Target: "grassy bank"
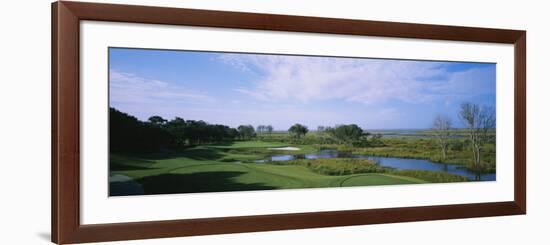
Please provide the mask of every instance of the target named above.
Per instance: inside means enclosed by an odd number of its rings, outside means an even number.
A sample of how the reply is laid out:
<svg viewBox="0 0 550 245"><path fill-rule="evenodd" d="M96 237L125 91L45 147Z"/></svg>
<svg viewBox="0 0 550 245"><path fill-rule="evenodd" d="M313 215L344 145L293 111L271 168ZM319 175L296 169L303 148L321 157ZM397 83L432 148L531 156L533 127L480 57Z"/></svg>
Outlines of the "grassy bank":
<svg viewBox="0 0 550 245"><path fill-rule="evenodd" d="M296 160L272 162L272 164L283 165L290 165L305 166L314 172L326 175L334 175L338 176L365 173L384 173L393 176L404 176L422 180L433 183L460 182L469 181L466 177L461 176L444 172L438 172L423 170L396 170L381 166L370 160L366 159L344 158L331 158L327 159L300 159Z"/></svg>

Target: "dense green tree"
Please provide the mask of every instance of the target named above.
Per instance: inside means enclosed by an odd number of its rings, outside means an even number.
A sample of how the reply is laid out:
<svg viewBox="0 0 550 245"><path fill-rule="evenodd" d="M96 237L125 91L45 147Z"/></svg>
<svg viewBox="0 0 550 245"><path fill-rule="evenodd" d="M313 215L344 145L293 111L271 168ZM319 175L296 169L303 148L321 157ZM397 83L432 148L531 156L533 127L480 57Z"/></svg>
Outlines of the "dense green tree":
<svg viewBox="0 0 550 245"><path fill-rule="evenodd" d="M167 122L165 126L166 130L173 136L172 141L173 145L178 148L180 147L184 147L187 143L188 138L187 140L186 129L187 125L184 119L180 118L181 117L176 117L176 118Z"/></svg>
<svg viewBox="0 0 550 245"><path fill-rule="evenodd" d="M213 124L209 124L203 121L187 120L177 117L169 121L159 116L152 116L145 123L132 116L119 111L114 108L110 108L110 150L113 152L153 152L165 149L175 149L194 145L218 142L229 140L233 140L240 136L238 130L225 125ZM254 129L252 127L252 136L247 133L247 139L253 136Z"/></svg>
<svg viewBox="0 0 550 245"><path fill-rule="evenodd" d="M332 128L328 131L331 135L339 141L343 143L352 143L358 141L364 133L362 129L358 126L355 124L351 124L347 125L337 125L336 127Z"/></svg>
<svg viewBox="0 0 550 245"><path fill-rule="evenodd" d="M241 125L237 127L239 134L240 138L246 140L251 139L251 138L256 136L256 134L253 126L251 125Z"/></svg>
<svg viewBox="0 0 550 245"><path fill-rule="evenodd" d="M307 126L297 123L296 123L288 129L288 132L292 135L299 139L300 138L303 136L305 136L308 131L309 131L307 127Z"/></svg>
<svg viewBox="0 0 550 245"><path fill-rule="evenodd" d="M149 116L148 122L152 124L160 126L164 125L167 121L167 120L159 116L151 116L150 118Z"/></svg>
<svg viewBox="0 0 550 245"><path fill-rule="evenodd" d="M149 122L145 123L132 116L110 107L109 114L109 133L110 141L109 143L110 151L117 152L153 152L169 146L171 136L165 131L157 125Z"/></svg>

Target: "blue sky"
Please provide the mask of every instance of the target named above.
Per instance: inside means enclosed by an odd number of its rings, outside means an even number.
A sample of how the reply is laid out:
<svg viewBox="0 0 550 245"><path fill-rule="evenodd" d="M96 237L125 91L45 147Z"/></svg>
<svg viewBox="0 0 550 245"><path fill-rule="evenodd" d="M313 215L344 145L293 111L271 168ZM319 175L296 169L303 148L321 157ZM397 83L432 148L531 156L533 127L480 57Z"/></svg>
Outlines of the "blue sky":
<svg viewBox="0 0 550 245"><path fill-rule="evenodd" d="M302 123L313 129L320 125L329 126L354 123L366 129L401 129L430 127L435 116L442 114L452 118L454 127L463 127L457 115L460 104L467 101L494 108L496 101L496 64L423 61L277 55L135 49L110 48L109 72L110 106L144 120L153 115L158 115L170 120L177 116L189 120L201 120L235 127L242 124L263 125L272 124L276 130L285 130L295 123Z"/></svg>

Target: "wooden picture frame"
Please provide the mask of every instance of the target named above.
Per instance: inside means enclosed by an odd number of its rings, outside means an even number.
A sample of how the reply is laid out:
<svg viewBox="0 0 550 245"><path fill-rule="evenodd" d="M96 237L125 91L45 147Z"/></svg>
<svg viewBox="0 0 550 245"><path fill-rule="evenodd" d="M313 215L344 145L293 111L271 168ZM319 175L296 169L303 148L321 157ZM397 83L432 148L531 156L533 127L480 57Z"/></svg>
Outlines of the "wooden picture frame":
<svg viewBox="0 0 550 245"><path fill-rule="evenodd" d="M169 8L59 1L52 4L52 143L51 176L52 206L51 227L52 241L59 244L184 236L264 231L403 222L525 214L526 210L526 31L418 24L280 15ZM79 23L84 20L194 26L299 32L442 40L514 44L514 80L515 87L514 110L515 114L514 131L514 201L503 202L357 210L232 217L88 225L82 225L80 221L80 142Z"/></svg>

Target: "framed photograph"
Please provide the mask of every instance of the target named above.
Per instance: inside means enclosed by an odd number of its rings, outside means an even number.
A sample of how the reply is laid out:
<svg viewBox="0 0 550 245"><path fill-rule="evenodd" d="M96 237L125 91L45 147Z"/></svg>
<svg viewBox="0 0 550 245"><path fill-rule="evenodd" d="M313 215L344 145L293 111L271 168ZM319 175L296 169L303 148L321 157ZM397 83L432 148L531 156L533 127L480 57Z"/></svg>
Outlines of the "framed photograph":
<svg viewBox="0 0 550 245"><path fill-rule="evenodd" d="M52 4L52 241L60 244L355 225L526 214L525 132L526 31L357 20L61 1Z"/></svg>

